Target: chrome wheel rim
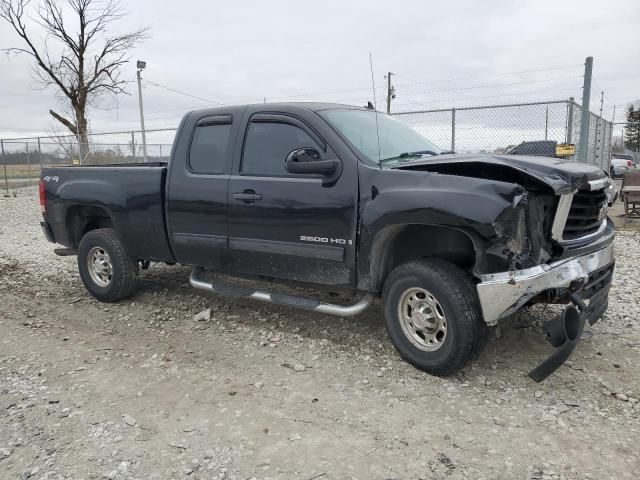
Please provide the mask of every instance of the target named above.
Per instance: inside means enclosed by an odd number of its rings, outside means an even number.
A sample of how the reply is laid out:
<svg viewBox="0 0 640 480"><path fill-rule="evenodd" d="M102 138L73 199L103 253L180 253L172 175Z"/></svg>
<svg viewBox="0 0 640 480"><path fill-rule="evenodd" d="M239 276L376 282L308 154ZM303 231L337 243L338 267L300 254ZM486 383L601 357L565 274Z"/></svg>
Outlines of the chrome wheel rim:
<svg viewBox="0 0 640 480"><path fill-rule="evenodd" d="M398 315L402 331L412 344L421 350L432 352L441 348L447 336L447 320L441 305L433 295L425 289L414 287L404 291L400 298L398 309Z"/></svg>
<svg viewBox="0 0 640 480"><path fill-rule="evenodd" d="M106 287L111 283L113 270L111 260L109 255L103 247L92 247L88 253L87 258L87 264L89 275L94 283L101 287Z"/></svg>

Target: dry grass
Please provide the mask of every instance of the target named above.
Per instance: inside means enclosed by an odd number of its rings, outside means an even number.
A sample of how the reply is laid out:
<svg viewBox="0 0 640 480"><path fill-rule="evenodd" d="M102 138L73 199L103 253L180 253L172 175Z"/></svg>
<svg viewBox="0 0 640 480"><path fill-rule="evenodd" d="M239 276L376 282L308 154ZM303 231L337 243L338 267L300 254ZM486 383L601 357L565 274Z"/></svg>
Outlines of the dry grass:
<svg viewBox="0 0 640 480"><path fill-rule="evenodd" d="M28 179L29 177L34 178L38 178L40 174L40 165L36 164L37 165L6 165L6 174L8 178L20 179L21 178ZM4 178L5 174L4 165L0 165L0 179Z"/></svg>

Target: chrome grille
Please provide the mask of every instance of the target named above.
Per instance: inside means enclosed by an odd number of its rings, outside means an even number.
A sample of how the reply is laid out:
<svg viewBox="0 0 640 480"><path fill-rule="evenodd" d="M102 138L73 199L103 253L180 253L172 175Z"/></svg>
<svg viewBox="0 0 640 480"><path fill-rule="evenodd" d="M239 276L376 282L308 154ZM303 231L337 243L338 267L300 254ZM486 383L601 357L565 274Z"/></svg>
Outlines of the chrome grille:
<svg viewBox="0 0 640 480"><path fill-rule="evenodd" d="M603 188L595 191L579 190L574 194L563 231L563 241L569 241L576 240L586 236L597 232L601 227L606 217L607 196Z"/></svg>

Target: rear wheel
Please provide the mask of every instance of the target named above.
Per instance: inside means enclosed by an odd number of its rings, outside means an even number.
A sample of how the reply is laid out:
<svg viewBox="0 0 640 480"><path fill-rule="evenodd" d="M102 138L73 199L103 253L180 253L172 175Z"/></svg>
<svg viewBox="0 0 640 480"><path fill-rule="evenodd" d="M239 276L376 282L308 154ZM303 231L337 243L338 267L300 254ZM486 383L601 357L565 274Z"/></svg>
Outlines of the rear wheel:
<svg viewBox="0 0 640 480"><path fill-rule="evenodd" d="M77 260L80 275L86 289L97 299L104 302L115 302L130 296L135 289L138 275L138 264L136 260L128 256L118 236L114 230L109 228L91 230L83 236L79 244Z"/></svg>
<svg viewBox="0 0 640 480"><path fill-rule="evenodd" d="M383 297L387 331L396 348L405 359L418 368L434 375L445 376L456 372L464 367L480 353L487 337L487 327L483 320L474 286L464 271L452 264L438 260L420 260L407 263L394 269L384 283Z"/></svg>

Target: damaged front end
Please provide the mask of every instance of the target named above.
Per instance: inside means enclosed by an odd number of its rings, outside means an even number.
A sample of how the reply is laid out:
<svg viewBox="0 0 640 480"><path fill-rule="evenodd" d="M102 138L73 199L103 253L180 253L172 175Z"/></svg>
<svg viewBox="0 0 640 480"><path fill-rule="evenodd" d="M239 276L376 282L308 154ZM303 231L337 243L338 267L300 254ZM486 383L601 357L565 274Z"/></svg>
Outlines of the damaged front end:
<svg viewBox="0 0 640 480"><path fill-rule="evenodd" d="M532 370L528 374L530 378L537 382L541 382L554 372L569 358L582 334L584 327L586 318L585 313L587 307L582 299L577 293L569 295L573 305L566 307L564 311L554 319L548 322L545 326L545 334L547 339L556 349L552 354Z"/></svg>
<svg viewBox="0 0 640 480"><path fill-rule="evenodd" d="M495 225L497 240L486 252L509 263L509 268L503 271L481 275L477 288L484 319L489 324L496 324L498 320L514 313L526 305L537 303L572 303L561 314L546 323L544 329L547 339L556 350L528 374L536 382L542 382L569 358L582 334L585 323L594 324L608 307L608 296L614 265L613 233L611 227L609 236L601 237L600 241L588 246L586 253L574 255L568 250L550 240L553 216L543 213L552 210L553 206L545 195L524 195L517 205L502 214L497 220Z"/></svg>
<svg viewBox="0 0 640 480"><path fill-rule="evenodd" d="M579 340L586 322L593 324L602 316L608 305L608 295L614 268L613 225L606 215L606 196L603 191L602 173L588 166L573 163L563 164L548 159L538 166L539 160L501 158L470 160L462 158L446 163L422 165L413 167L441 174L484 179L488 185L498 182L509 182L516 188L509 197L502 196L511 203L496 214L490 235L485 235L482 256L474 272L479 279L477 291L484 319L488 325L496 325L500 319L510 316L525 306L539 303L570 304L560 315L545 324L545 335L556 351L530 372L530 377L538 382L543 380L567 360Z"/></svg>
<svg viewBox="0 0 640 480"><path fill-rule="evenodd" d="M487 268L483 273L505 270L504 265L508 266L507 270L517 270L531 267L547 261L553 256L553 246L547 235L551 228L551 221L548 214L553 207L553 197L534 191L527 191L514 199L513 207L505 210L497 218L494 224L495 238L488 247L486 253Z"/></svg>

